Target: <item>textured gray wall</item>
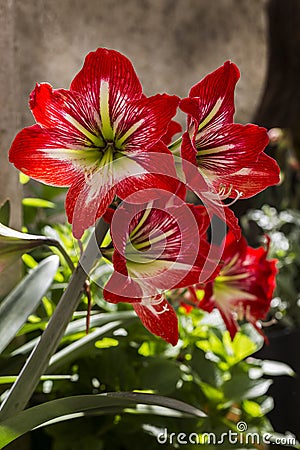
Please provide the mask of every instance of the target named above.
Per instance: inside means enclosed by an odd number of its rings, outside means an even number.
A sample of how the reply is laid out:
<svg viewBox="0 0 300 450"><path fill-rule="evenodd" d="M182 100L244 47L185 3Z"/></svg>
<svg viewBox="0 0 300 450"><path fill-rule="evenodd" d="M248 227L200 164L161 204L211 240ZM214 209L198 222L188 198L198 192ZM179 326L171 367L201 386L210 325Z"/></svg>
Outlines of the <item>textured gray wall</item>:
<svg viewBox="0 0 300 450"><path fill-rule="evenodd" d="M114 48L126 54L132 61L142 81L146 94L150 95L159 92L175 93L181 96L187 95L189 88L206 74L221 65L225 60L230 59L239 65L242 75L237 91L237 119L243 122L250 120L260 95L265 73L266 56L264 0L64 0L15 0L16 7L17 53L17 66L21 76L22 123L26 124L32 121L29 113L25 111L27 106L27 98L36 81L48 81L55 87L68 87L71 80L82 64L85 54L98 47Z"/></svg>
<svg viewBox="0 0 300 450"><path fill-rule="evenodd" d="M11 225L18 227L21 225L21 213L20 209L21 193L18 183L18 172L12 168L7 159L7 153L17 128L20 126L19 121L19 115L20 85L15 65L14 12L13 1L0 1L0 53L1 57L0 72L0 205L10 198L11 202Z"/></svg>

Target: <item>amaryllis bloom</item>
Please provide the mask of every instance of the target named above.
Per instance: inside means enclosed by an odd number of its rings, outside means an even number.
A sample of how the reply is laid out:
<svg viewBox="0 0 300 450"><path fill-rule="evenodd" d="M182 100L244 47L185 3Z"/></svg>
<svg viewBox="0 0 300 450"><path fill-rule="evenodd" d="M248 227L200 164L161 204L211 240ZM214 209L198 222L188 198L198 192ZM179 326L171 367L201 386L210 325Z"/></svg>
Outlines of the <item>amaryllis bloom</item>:
<svg viewBox="0 0 300 450"><path fill-rule="evenodd" d="M47 83L37 84L30 96L30 107L37 124L22 130L16 137L11 147L9 157L11 162L25 174L44 183L56 186L70 186L66 199L66 210L69 222L73 224L73 235L80 239L84 230L94 223L97 218L102 216L116 195L122 198L137 190L151 186L166 188L167 183L157 172L150 155L158 152L170 154L162 140L176 111L179 101L178 97L160 94L147 98L142 92L142 87L130 61L116 51L101 48L87 55L83 68L75 77L69 89L54 89ZM159 167L164 174L175 175L175 169L168 162L168 167Z"/></svg>
<svg viewBox="0 0 300 450"><path fill-rule="evenodd" d="M243 125L233 123L234 109L234 90L240 74L238 68L232 63L228 61L221 67L207 76L190 90L189 97L182 100L179 107L188 114L187 129L183 136L181 151L182 158L197 166L202 176L213 189L222 201L227 198L249 198L271 185L279 183L279 169L277 163L263 152L268 142L268 135L265 129L252 124Z"/></svg>
<svg viewBox="0 0 300 450"><path fill-rule="evenodd" d="M237 319L245 319L254 325L255 328L262 334L259 322L260 319L265 319L269 309L275 287L275 279L277 271L275 259L267 260L269 241L265 247L253 248L247 245L246 239L243 236L238 243L232 233L229 232L226 238L223 256L223 265L219 273L215 279L204 286L194 286L189 289L194 303L201 308L211 313L214 308L218 308L229 331L232 338L234 337L239 327Z"/></svg>
<svg viewBox="0 0 300 450"><path fill-rule="evenodd" d="M112 244L101 250L104 256L112 261L115 269L104 289L104 298L111 303L127 302L131 303L145 326L153 333L161 337L171 344L176 345L178 338L178 328L176 312L166 300L165 292L171 289L188 286L200 281L213 270L211 266L205 266L209 249L209 245L206 239L206 231L210 221L203 206L188 205L176 196L167 199L163 198L151 202L146 205L128 204L123 203L110 218L110 230L112 238Z"/></svg>

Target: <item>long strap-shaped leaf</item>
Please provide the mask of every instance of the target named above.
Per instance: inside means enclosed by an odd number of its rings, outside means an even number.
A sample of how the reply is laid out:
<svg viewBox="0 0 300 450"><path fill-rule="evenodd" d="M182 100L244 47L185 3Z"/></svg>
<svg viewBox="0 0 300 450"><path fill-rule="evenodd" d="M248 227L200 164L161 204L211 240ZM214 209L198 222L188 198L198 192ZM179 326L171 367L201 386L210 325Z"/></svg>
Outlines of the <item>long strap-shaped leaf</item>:
<svg viewBox="0 0 300 450"><path fill-rule="evenodd" d="M97 327L102 326L109 323L114 322L119 320L123 322L126 321L137 320L138 318L134 311L119 311L115 312L108 312L96 314L91 316L90 323L90 329ZM86 318L78 319L74 321L69 323L63 336L69 336L76 333L84 331L86 328ZM40 338L35 338L30 341L19 347L12 352L10 356L25 355L32 350L35 346L39 339Z"/></svg>
<svg viewBox="0 0 300 450"><path fill-rule="evenodd" d="M81 296L84 284L96 258L100 256L99 245L102 241L109 227L100 219L83 255L71 278L67 288L59 302L54 313L40 339L30 355L20 374L0 408L0 421L4 420L9 417L24 409L36 387L42 374L44 373L48 365L50 359L56 350Z"/></svg>
<svg viewBox="0 0 300 450"><path fill-rule="evenodd" d="M26 410L4 421L0 426L0 449L27 432L32 430L49 422L60 417L64 420L74 418L80 413L88 413L93 411L97 411L97 415L103 408L103 412L107 412L109 407L117 408L120 412L127 406L139 404L150 405L154 405L171 409L179 412L183 414L187 414L195 418L202 418L206 416L201 410L181 401L167 397L151 394L123 392L94 395L76 396L68 397L48 402Z"/></svg>
<svg viewBox="0 0 300 450"><path fill-rule="evenodd" d="M18 331L25 322L30 314L35 310L43 296L50 286L59 264L59 256L53 255L45 259L26 276L16 287L2 302L0 306L0 354L15 336Z"/></svg>

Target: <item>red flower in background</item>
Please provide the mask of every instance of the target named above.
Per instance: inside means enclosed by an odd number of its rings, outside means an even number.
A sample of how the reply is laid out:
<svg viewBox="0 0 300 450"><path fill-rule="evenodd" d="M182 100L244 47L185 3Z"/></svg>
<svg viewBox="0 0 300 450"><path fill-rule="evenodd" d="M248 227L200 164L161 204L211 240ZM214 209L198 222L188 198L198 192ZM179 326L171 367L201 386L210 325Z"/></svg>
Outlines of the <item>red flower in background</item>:
<svg viewBox="0 0 300 450"><path fill-rule="evenodd" d="M260 247L256 249L248 246L244 237L237 243L235 238L232 233L228 233L225 242L223 257L223 265L219 273L215 279L204 286L194 286L189 289L193 301L201 308L206 311L211 312L214 308L218 308L229 331L232 339L234 337L239 328L237 318L241 316L253 324L256 329L262 334L258 321L265 318L270 308L270 305L275 287L275 279L277 271L276 266L276 260L267 260L269 242L266 248ZM197 294L198 289L203 291L204 297L199 301Z"/></svg>
<svg viewBox="0 0 300 450"><path fill-rule="evenodd" d="M112 242L109 246L101 250L105 256L112 261L115 269L104 289L104 298L111 303L127 302L131 303L145 326L153 333L160 336L167 341L175 345L178 339L178 329L176 313L166 299L164 293L167 290L191 285L210 275L213 270L211 266L205 266L210 246L206 239L206 231L209 224L209 219L205 210L202 206L187 205L175 195L168 199L162 198L142 207L132 203L127 204L123 203L110 218Z"/></svg>
<svg viewBox="0 0 300 450"><path fill-rule="evenodd" d="M242 125L233 123L234 107L234 90L239 77L239 70L232 62L226 62L223 66L207 76L190 90L189 97L181 100L180 107L188 116L188 130L184 133L181 150L182 158L190 162L199 168L200 173L209 184L213 186L220 199L244 197L249 198L271 185L279 183L279 167L274 160L262 152L268 143L268 135L265 129L252 124Z"/></svg>
<svg viewBox="0 0 300 450"><path fill-rule="evenodd" d="M83 68L74 79L69 90L59 89L55 90L47 83L38 84L30 96L30 107L38 124L23 129L16 137L10 150L9 159L15 166L30 177L54 186L70 186L66 199L66 210L69 222L73 224L73 235L79 239L86 228L94 224L97 218L103 215L116 194L122 198L130 193L149 186L168 188L167 183L159 176L152 172L151 152L169 153L167 147L160 140L165 135L171 120L176 112L179 100L177 96L157 95L148 98L143 95L141 85L129 59L114 50L100 49L87 55ZM165 174L175 175L175 170L168 161L168 167L161 168Z"/></svg>

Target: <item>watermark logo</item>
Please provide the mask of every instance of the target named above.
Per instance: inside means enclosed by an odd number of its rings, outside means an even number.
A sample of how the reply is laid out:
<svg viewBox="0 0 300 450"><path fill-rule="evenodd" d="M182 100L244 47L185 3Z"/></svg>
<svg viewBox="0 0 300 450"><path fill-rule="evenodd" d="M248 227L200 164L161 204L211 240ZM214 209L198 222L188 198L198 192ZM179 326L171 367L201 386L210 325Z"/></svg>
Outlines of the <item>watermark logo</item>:
<svg viewBox="0 0 300 450"><path fill-rule="evenodd" d="M229 444L233 445L237 444L250 445L262 445L260 444L268 445L273 444L294 446L298 443L294 435L291 434L281 435L274 433L264 433L260 434L256 432L249 432L247 423L243 421L239 421L236 425L236 431L230 430L230 429L220 434L217 434L213 432L206 432L199 434L195 432L191 433L187 433L181 432L177 433L171 432L169 433L167 428L166 428L156 436L157 442L162 445L166 444L189 445L187 444L200 445L224 445Z"/></svg>
<svg viewBox="0 0 300 450"><path fill-rule="evenodd" d="M236 425L238 431L241 432L245 432L248 428L247 424L245 423L247 422L239 421Z"/></svg>

